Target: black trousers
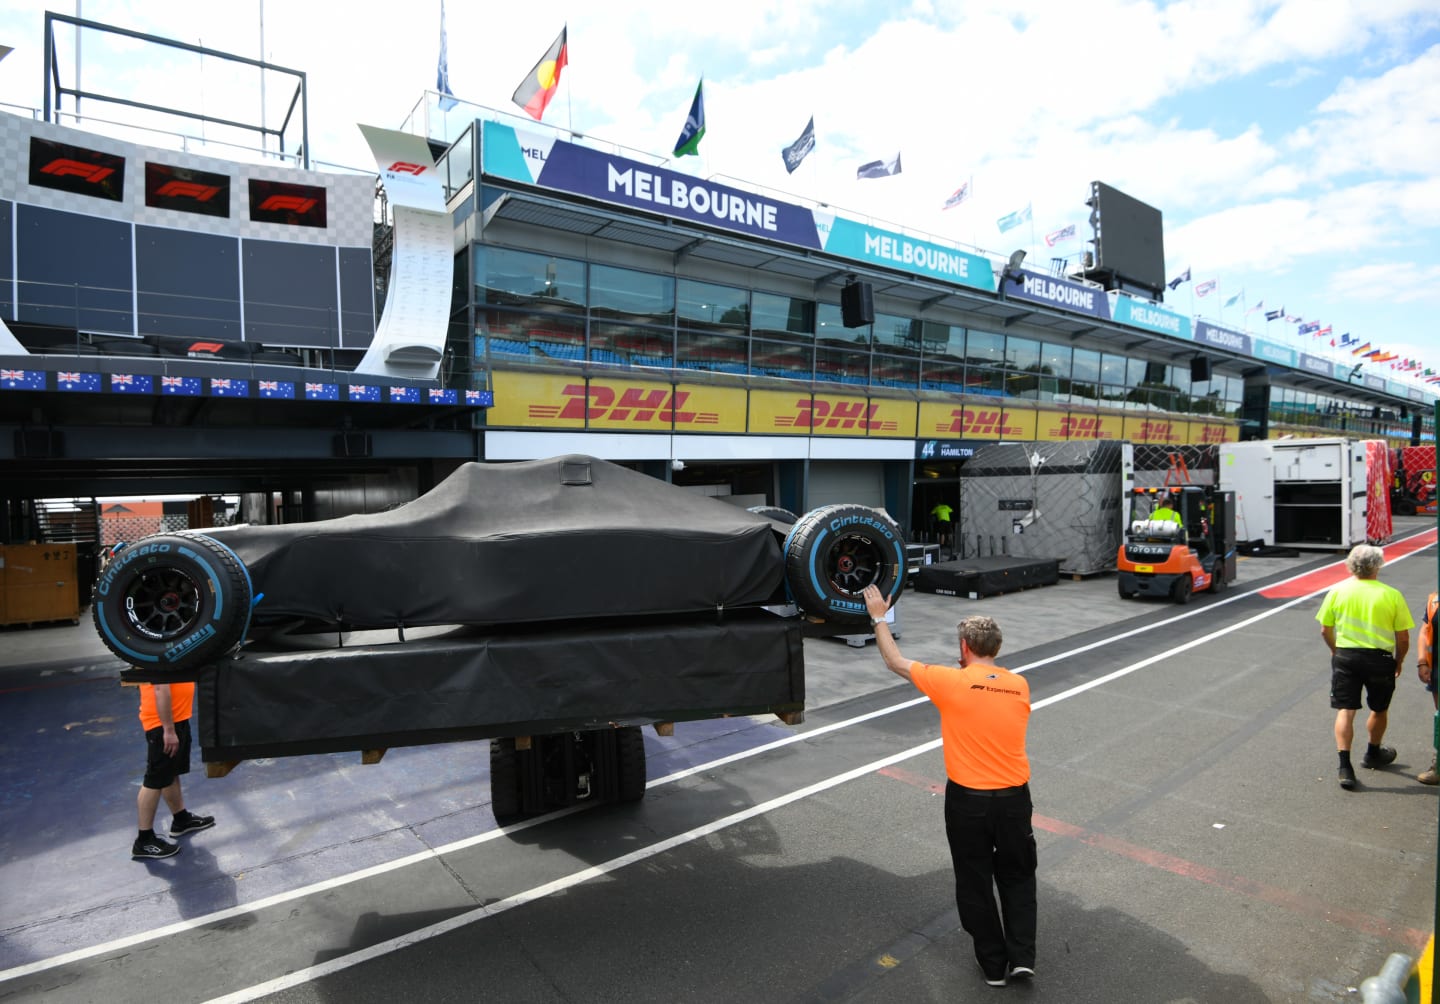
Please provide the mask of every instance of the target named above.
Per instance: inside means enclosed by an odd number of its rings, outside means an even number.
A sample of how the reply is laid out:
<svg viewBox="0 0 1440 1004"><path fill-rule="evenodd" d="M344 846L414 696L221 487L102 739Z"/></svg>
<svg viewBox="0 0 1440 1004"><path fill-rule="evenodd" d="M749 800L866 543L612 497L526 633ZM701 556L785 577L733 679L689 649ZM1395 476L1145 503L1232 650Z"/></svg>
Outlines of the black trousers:
<svg viewBox="0 0 1440 1004"><path fill-rule="evenodd" d="M1031 822L1033 808L1027 785L1000 795L974 794L951 781L947 783L945 805L946 832L954 868L956 901L963 929L973 938L976 957L988 978L998 978L1014 966L1034 967L1037 917L1036 890L1037 849Z"/></svg>

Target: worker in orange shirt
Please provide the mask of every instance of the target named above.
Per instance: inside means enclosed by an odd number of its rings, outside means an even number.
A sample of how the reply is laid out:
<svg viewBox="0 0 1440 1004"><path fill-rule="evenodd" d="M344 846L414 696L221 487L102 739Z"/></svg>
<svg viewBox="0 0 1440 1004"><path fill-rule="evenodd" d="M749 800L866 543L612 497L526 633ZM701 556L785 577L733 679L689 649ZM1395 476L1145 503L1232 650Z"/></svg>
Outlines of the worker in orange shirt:
<svg viewBox="0 0 1440 1004"><path fill-rule="evenodd" d="M195 814L186 809L180 779L189 769L191 738L190 722L195 684L190 682L158 685L140 685L140 718L147 743L147 766L137 798L139 832L132 847L132 858L139 860L163 859L178 853L180 844L156 835L152 825L162 796L173 815L169 835L176 837L214 826L214 817Z"/></svg>
<svg viewBox="0 0 1440 1004"><path fill-rule="evenodd" d="M988 985L1005 986L1008 980L1030 980L1035 974L1037 911L1036 883L1037 849L1032 827L1032 804L1028 786L1030 771L1025 745L1030 708L1029 682L994 663L1003 641L999 626L990 617L970 616L959 622L959 667L927 664L904 659L885 619L889 605L873 583L862 592L885 666L923 692L939 710L946 776L945 823L955 877L955 895L962 926L973 937L975 954Z"/></svg>

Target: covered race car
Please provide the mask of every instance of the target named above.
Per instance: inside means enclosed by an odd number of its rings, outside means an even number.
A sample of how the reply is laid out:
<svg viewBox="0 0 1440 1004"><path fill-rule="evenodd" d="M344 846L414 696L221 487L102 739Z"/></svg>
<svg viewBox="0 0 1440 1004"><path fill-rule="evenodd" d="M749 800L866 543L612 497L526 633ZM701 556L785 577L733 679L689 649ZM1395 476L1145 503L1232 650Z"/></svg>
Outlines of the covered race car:
<svg viewBox="0 0 1440 1004"><path fill-rule="evenodd" d="M457 739L532 735L767 712L798 720L804 699L802 633L812 624L850 631L868 618L858 593L873 581L892 599L904 588L905 551L901 531L885 513L859 505L827 506L788 524L692 493L599 459L575 455L515 464L466 464L424 496L391 511L310 523L187 531L138 539L116 555L97 581L92 614L101 639L132 668L123 675L137 681L199 680L196 717L206 762L288 754L373 749Z"/></svg>

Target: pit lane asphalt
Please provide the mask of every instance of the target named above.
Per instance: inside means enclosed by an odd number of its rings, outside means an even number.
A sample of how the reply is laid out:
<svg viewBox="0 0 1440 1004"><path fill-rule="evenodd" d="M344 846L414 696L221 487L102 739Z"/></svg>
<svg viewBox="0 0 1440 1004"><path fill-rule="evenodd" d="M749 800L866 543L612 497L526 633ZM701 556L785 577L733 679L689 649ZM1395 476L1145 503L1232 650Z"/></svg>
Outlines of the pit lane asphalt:
<svg viewBox="0 0 1440 1004"><path fill-rule="evenodd" d="M799 729L748 720L679 724L672 740L647 735L653 789L639 806L590 810L501 832L488 815L483 743L393 751L379 766L361 767L355 754L244 764L228 779L188 778L189 803L220 818L169 862L129 862L138 743L133 693L121 690L92 630L85 626L0 634L8 730L0 765L0 821L7 845L0 867L0 1000L46 992L46 1000L180 999L384 1000L421 991L434 1000L942 1000L986 994L953 911L937 791L943 780L934 713L884 671L873 648L807 641L808 715ZM1030 739L1041 863L1039 980L1014 992L1045 1000L1342 1000L1393 951L1414 951L1432 922L1435 859L1435 792L1410 778L1427 764L1432 717L1409 658L1386 738L1402 752L1391 771L1362 773L1362 791L1345 794L1335 784L1324 652L1313 619L1322 587L1313 581L1241 597L1257 584L1335 562L1336 555L1310 553L1294 559L1246 559L1230 595L1197 598L1190 607L1117 599L1112 575L977 601L908 593L900 606L900 644L910 658L950 660L955 618L971 611L994 615L1008 633L1002 663L1027 670L1036 708ZM1436 577L1433 545L1383 572L1418 612ZM1092 681L1157 656L1155 663L1092 687ZM1400 532L1434 525L1401 520Z"/></svg>

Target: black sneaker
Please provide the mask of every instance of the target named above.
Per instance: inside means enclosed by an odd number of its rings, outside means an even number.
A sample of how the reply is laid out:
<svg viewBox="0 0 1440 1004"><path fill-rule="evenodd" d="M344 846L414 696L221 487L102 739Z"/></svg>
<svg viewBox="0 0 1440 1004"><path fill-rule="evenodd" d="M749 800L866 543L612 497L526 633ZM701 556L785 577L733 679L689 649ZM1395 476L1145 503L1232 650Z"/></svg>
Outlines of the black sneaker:
<svg viewBox="0 0 1440 1004"><path fill-rule="evenodd" d="M144 838L137 838L132 846L132 859L141 860L168 858L178 853L180 849L179 844L155 836Z"/></svg>
<svg viewBox="0 0 1440 1004"><path fill-rule="evenodd" d="M1338 778L1339 784L1343 789L1350 790L1355 788L1356 784L1356 778L1353 767L1347 765L1338 767Z"/></svg>
<svg viewBox="0 0 1440 1004"><path fill-rule="evenodd" d="M1009 979L1016 980L1027 980L1031 979L1035 976L1034 967L1019 965L1010 968L1008 975Z"/></svg>
<svg viewBox="0 0 1440 1004"><path fill-rule="evenodd" d="M1368 751L1362 759L1362 768L1375 769L1386 766L1394 761L1397 756L1397 751L1392 747L1380 746L1373 757Z"/></svg>
<svg viewBox="0 0 1440 1004"><path fill-rule="evenodd" d="M186 817L173 819L169 834L174 837L207 829L214 826L215 820L213 816L204 816L191 813L187 813Z"/></svg>

